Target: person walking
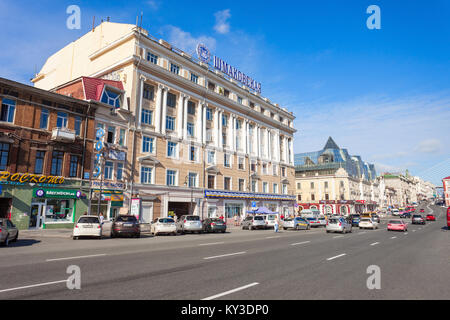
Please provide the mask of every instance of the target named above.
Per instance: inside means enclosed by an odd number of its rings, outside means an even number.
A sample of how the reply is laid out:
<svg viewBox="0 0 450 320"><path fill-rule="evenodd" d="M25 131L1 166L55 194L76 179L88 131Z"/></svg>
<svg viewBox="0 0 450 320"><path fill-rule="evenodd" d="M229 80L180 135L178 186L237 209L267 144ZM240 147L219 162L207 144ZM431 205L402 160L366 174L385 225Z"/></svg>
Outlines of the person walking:
<svg viewBox="0 0 450 320"><path fill-rule="evenodd" d="M101 226L102 224L103 226L104 217L103 213L101 211L99 218Z"/></svg>
<svg viewBox="0 0 450 320"><path fill-rule="evenodd" d="M234 219L235 226L238 226L238 216L236 215L235 214Z"/></svg>
<svg viewBox="0 0 450 320"><path fill-rule="evenodd" d="M279 226L278 221L278 219L275 219L274 230L275 233L278 233Z"/></svg>

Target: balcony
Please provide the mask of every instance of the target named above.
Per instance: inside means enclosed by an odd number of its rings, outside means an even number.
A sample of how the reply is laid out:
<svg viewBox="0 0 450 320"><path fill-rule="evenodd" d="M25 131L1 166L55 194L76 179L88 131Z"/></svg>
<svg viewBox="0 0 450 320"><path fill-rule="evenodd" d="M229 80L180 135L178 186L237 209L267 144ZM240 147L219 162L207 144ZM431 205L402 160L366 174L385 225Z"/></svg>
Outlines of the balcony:
<svg viewBox="0 0 450 320"><path fill-rule="evenodd" d="M75 136L75 131L65 128L53 128L52 133L51 140L55 141L64 142L74 142L75 140L76 134Z"/></svg>

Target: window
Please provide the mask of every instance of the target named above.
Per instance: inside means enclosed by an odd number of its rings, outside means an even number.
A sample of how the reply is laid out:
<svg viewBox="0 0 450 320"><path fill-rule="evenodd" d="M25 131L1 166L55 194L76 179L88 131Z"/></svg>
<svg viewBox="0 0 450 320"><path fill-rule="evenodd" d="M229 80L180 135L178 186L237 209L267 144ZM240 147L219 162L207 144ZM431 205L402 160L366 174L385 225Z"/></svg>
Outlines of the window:
<svg viewBox="0 0 450 320"><path fill-rule="evenodd" d="M297 189L301 189L301 183L297 183Z"/></svg>
<svg viewBox="0 0 450 320"><path fill-rule="evenodd" d="M101 101L102 102L109 105L113 106L117 108L120 108L120 94L112 91L108 90L105 89Z"/></svg>
<svg viewBox="0 0 450 320"><path fill-rule="evenodd" d="M213 120L213 113L211 108L207 108L206 111L206 120L209 121Z"/></svg>
<svg viewBox="0 0 450 320"><path fill-rule="evenodd" d="M148 109L142 109L141 118L141 122L148 125L152 125L153 111Z"/></svg>
<svg viewBox="0 0 450 320"><path fill-rule="evenodd" d="M81 135L81 121L82 123L81 117L77 116L75 116L75 127L74 127L76 135L79 136Z"/></svg>
<svg viewBox="0 0 450 320"><path fill-rule="evenodd" d="M329 200L329 194L325 194L325 200Z"/></svg>
<svg viewBox="0 0 450 320"><path fill-rule="evenodd" d="M57 176L61 175L62 171L62 167L64 155L64 152L58 151L54 151L52 154L52 158L51 175Z"/></svg>
<svg viewBox="0 0 450 320"><path fill-rule="evenodd" d="M68 116L68 114L63 112L58 112L57 115L57 127L60 128L67 128Z"/></svg>
<svg viewBox="0 0 450 320"><path fill-rule="evenodd" d="M267 164L264 163L262 166L262 173L263 175L267 175L267 168L268 168Z"/></svg>
<svg viewBox="0 0 450 320"><path fill-rule="evenodd" d="M273 193L278 194L278 184L274 183L273 186Z"/></svg>
<svg viewBox="0 0 450 320"><path fill-rule="evenodd" d="M281 167L281 172L283 177L286 177L286 168L285 167Z"/></svg>
<svg viewBox="0 0 450 320"><path fill-rule="evenodd" d="M197 84L198 84L198 76L192 73L191 74L191 81Z"/></svg>
<svg viewBox="0 0 450 320"><path fill-rule="evenodd" d="M188 187L197 187L197 180L198 174L196 173L189 172L188 177Z"/></svg>
<svg viewBox="0 0 450 320"><path fill-rule="evenodd" d="M257 166L256 162L254 162L252 161L250 165L250 168L251 172L256 172L257 168L255 167Z"/></svg>
<svg viewBox="0 0 450 320"><path fill-rule="evenodd" d="M215 175L208 175L208 189L215 189Z"/></svg>
<svg viewBox="0 0 450 320"><path fill-rule="evenodd" d="M277 175L278 173L278 166L274 164L273 167L273 175Z"/></svg>
<svg viewBox="0 0 450 320"><path fill-rule="evenodd" d="M238 96L237 99L237 100L239 104L243 104L243 101L242 97Z"/></svg>
<svg viewBox="0 0 450 320"><path fill-rule="evenodd" d="M213 140L213 133L211 129L207 129L206 136L206 141L208 142L212 142Z"/></svg>
<svg viewBox="0 0 450 320"><path fill-rule="evenodd" d="M207 163L210 164L215 164L215 151L208 150L207 153Z"/></svg>
<svg viewBox="0 0 450 320"><path fill-rule="evenodd" d="M171 64L171 72L176 74L179 75L180 67L172 63Z"/></svg>
<svg viewBox="0 0 450 320"><path fill-rule="evenodd" d="M310 185L310 189L314 189L314 182L311 182Z"/></svg>
<svg viewBox="0 0 450 320"><path fill-rule="evenodd" d="M224 177L224 190L231 190L231 178L229 177Z"/></svg>
<svg viewBox="0 0 450 320"><path fill-rule="evenodd" d="M222 116L222 125L223 127L227 127L228 123L228 116L224 114Z"/></svg>
<svg viewBox="0 0 450 320"><path fill-rule="evenodd" d="M263 182L263 191L264 193L268 193L269 192L268 189L268 182Z"/></svg>
<svg viewBox="0 0 450 320"><path fill-rule="evenodd" d="M6 170L8 163L9 153L9 149L10 145L6 143L0 143L0 170Z"/></svg>
<svg viewBox="0 0 450 320"><path fill-rule="evenodd" d="M107 143L114 144L115 140L115 129L116 131L115 127L111 126L108 126L107 137Z"/></svg>
<svg viewBox="0 0 450 320"><path fill-rule="evenodd" d="M314 201L315 201L315 195L313 194L311 194L311 200Z"/></svg>
<svg viewBox="0 0 450 320"><path fill-rule="evenodd" d="M328 187L328 183L326 180L324 183L324 188L327 189Z"/></svg>
<svg viewBox="0 0 450 320"><path fill-rule="evenodd" d="M176 176L177 172L174 170L167 170L166 181L167 186L175 186L176 184Z"/></svg>
<svg viewBox="0 0 450 320"><path fill-rule="evenodd" d="M175 118L170 116L166 116L166 130L168 130L173 131L175 127Z"/></svg>
<svg viewBox="0 0 450 320"><path fill-rule="evenodd" d="M143 94L143 98L149 100L154 100L154 87L150 85L146 84L144 84Z"/></svg>
<svg viewBox="0 0 450 320"><path fill-rule="evenodd" d="M167 153L167 157L176 158L177 156L177 143L169 141L168 144Z"/></svg>
<svg viewBox="0 0 450 320"><path fill-rule="evenodd" d="M300 195L298 195L297 198L300 203L302 200L302 196Z"/></svg>
<svg viewBox="0 0 450 320"><path fill-rule="evenodd" d="M14 116L16 104L16 101L8 99L2 99L1 111L0 116L0 120L12 123L14 122Z"/></svg>
<svg viewBox="0 0 450 320"><path fill-rule="evenodd" d="M226 89L225 88L223 94L224 96L229 98L230 96L230 91Z"/></svg>
<svg viewBox="0 0 450 320"><path fill-rule="evenodd" d="M152 184L153 168L151 167L141 167L141 184Z"/></svg>
<svg viewBox="0 0 450 320"><path fill-rule="evenodd" d="M226 133L222 133L222 146L225 148L227 145L227 135Z"/></svg>
<svg viewBox="0 0 450 320"><path fill-rule="evenodd" d="M214 83L210 82L208 82L208 89L212 91L216 91L215 90L216 85Z"/></svg>
<svg viewBox="0 0 450 320"><path fill-rule="evenodd" d="M106 160L104 167L104 179L108 180L112 180L113 172L113 162L107 161Z"/></svg>
<svg viewBox="0 0 450 320"><path fill-rule="evenodd" d="M123 178L123 172L124 164L120 162L121 163L117 163L116 178L118 180L122 180Z"/></svg>
<svg viewBox="0 0 450 320"><path fill-rule="evenodd" d="M147 136L143 136L142 149L142 153L153 153L154 151L154 138L149 137Z"/></svg>
<svg viewBox="0 0 450 320"><path fill-rule="evenodd" d="M284 194L288 194L288 190L287 186L288 188L287 184L283 184L282 187L282 193Z"/></svg>
<svg viewBox="0 0 450 320"><path fill-rule="evenodd" d="M197 151L195 146L190 146L189 159L191 161L197 161Z"/></svg>
<svg viewBox="0 0 450 320"><path fill-rule="evenodd" d="M71 155L70 160L69 177L77 177L78 173L78 167L79 157L75 155Z"/></svg>
<svg viewBox="0 0 450 320"><path fill-rule="evenodd" d="M48 109L43 109L41 110L40 125L40 129L47 129L48 127L48 123L49 113Z"/></svg>
<svg viewBox="0 0 450 320"><path fill-rule="evenodd" d="M238 159L238 168L239 170L243 170L245 169L244 164L244 158L240 157Z"/></svg>
<svg viewBox="0 0 450 320"><path fill-rule="evenodd" d="M231 168L231 155L229 154L224 154L224 166L228 168Z"/></svg>
<svg viewBox="0 0 450 320"><path fill-rule="evenodd" d="M147 54L147 60L152 63L154 64L158 64L158 56L149 52Z"/></svg>
<svg viewBox="0 0 450 320"><path fill-rule="evenodd" d="M237 187L239 187L239 191L245 191L245 180L243 179L239 179L238 182L239 186Z"/></svg>
<svg viewBox="0 0 450 320"><path fill-rule="evenodd" d="M121 128L119 132L119 144L120 146L124 146L125 144L125 131L126 133L125 129Z"/></svg>
<svg viewBox="0 0 450 320"><path fill-rule="evenodd" d="M195 115L195 110L196 104L194 102L190 101L188 101L188 111L187 109L188 114L193 115Z"/></svg>
<svg viewBox="0 0 450 320"><path fill-rule="evenodd" d="M260 110L263 115L265 113L265 109L263 108L259 108L262 110Z"/></svg>
<svg viewBox="0 0 450 320"><path fill-rule="evenodd" d="M167 106L170 107L175 108L176 104L176 95L171 93L168 93L167 96Z"/></svg>
<svg viewBox="0 0 450 320"><path fill-rule="evenodd" d="M45 153L44 151L36 151L35 168L34 173L37 174L42 174L44 165Z"/></svg>
<svg viewBox="0 0 450 320"><path fill-rule="evenodd" d="M257 182L256 180L252 180L251 183L251 191L253 192L257 192Z"/></svg>
<svg viewBox="0 0 450 320"><path fill-rule="evenodd" d="M195 127L193 123L188 122L187 125L187 133L189 137L194 137L194 129Z"/></svg>

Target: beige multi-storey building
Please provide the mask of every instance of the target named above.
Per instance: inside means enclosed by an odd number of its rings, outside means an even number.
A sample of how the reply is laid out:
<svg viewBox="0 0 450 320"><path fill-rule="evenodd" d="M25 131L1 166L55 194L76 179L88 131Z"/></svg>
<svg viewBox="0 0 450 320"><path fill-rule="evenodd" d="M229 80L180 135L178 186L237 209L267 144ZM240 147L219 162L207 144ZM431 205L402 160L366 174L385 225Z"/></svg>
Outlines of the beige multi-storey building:
<svg viewBox="0 0 450 320"><path fill-rule="evenodd" d="M230 219L235 215L244 215L255 206L265 206L274 211L287 214L293 212L295 199L293 141L295 115L260 95L259 90L253 91L228 75L176 48L163 40L152 37L147 31L133 25L105 22L50 57L33 80L36 87L47 89L52 89L83 76L122 81L127 101L119 107L128 109L131 118L127 140L127 161L130 165L129 179L125 181L130 204L123 204L134 213L139 212L143 222L172 213L178 215L192 213L202 216L225 216Z"/></svg>

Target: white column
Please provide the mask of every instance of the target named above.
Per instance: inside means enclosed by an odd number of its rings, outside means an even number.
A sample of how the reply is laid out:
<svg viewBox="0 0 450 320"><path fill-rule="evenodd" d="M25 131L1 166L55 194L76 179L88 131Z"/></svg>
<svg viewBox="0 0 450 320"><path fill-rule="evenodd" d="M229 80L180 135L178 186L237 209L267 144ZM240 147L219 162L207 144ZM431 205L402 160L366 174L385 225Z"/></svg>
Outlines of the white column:
<svg viewBox="0 0 450 320"><path fill-rule="evenodd" d="M187 140L187 127L188 109L188 104L190 97L186 95L184 103L183 121L183 139L186 140ZM196 132L193 133L196 134Z"/></svg>
<svg viewBox="0 0 450 320"><path fill-rule="evenodd" d="M218 137L219 131L219 127L218 123L219 117L219 112L218 108L215 108L214 111L213 120L214 140L214 145L217 147L219 147L219 135Z"/></svg>
<svg viewBox="0 0 450 320"><path fill-rule="evenodd" d="M261 158L262 153L262 149L261 142L262 142L261 135L261 129L259 125L257 125L257 140L256 149L258 157L259 158Z"/></svg>
<svg viewBox="0 0 450 320"><path fill-rule="evenodd" d="M202 106L202 142L205 143L206 143L206 110L208 106L206 103Z"/></svg>
<svg viewBox="0 0 450 320"><path fill-rule="evenodd" d="M166 134L166 125L167 107L167 102L168 88L166 87L165 86L164 90L162 102L162 108L161 127L161 132L162 134Z"/></svg>
<svg viewBox="0 0 450 320"><path fill-rule="evenodd" d="M281 162L281 154L280 137L278 130L275 135L275 143L276 157L276 161Z"/></svg>
<svg viewBox="0 0 450 320"><path fill-rule="evenodd" d="M266 143L265 154L265 158L267 159L271 159L270 146L270 132L266 127L265 132L265 139Z"/></svg>
<svg viewBox="0 0 450 320"><path fill-rule="evenodd" d="M202 121L203 113L202 108L203 110L203 106L202 102L200 102L197 104L196 113L196 125L195 134L198 142L201 143L202 143L203 134L202 131Z"/></svg>
<svg viewBox="0 0 450 320"><path fill-rule="evenodd" d="M146 80L146 78L145 77L141 75L140 78L140 90L139 103L139 107L137 111L138 121L138 126L139 130L141 127L142 117L142 113L143 95L144 83Z"/></svg>
<svg viewBox="0 0 450 320"><path fill-rule="evenodd" d="M164 88L163 86L159 84L158 87L156 98L156 106L155 115L154 119L155 129L157 133L161 133L161 109L162 97Z"/></svg>
<svg viewBox="0 0 450 320"><path fill-rule="evenodd" d="M248 137L249 133L248 126L249 124L247 119L245 119L244 122L244 128L242 137L242 141L244 145L244 147L243 149L245 154L248 154L249 152L249 148L248 144L249 140Z"/></svg>
<svg viewBox="0 0 450 320"><path fill-rule="evenodd" d="M222 140L223 126L222 128L223 122L222 123L223 114L223 110L221 110L219 111L218 122L219 122L218 125L218 144L219 148L223 148L223 143L224 141ZM226 144L226 141L225 142Z"/></svg>
<svg viewBox="0 0 450 320"><path fill-rule="evenodd" d="M233 115L231 115L231 120L230 118L231 123L230 132L230 140L229 138L230 143L229 145L232 151L235 152L236 150L236 117Z"/></svg>
<svg viewBox="0 0 450 320"><path fill-rule="evenodd" d="M184 101L185 95L181 93L178 100L177 107L177 117L176 121L177 127L176 125L177 135L180 138L184 137L183 136L183 117L184 111L183 113Z"/></svg>
<svg viewBox="0 0 450 320"><path fill-rule="evenodd" d="M293 138L291 138L290 140L290 144L289 148L290 146L291 160L290 158L291 165L294 165L294 153L293 142Z"/></svg>

